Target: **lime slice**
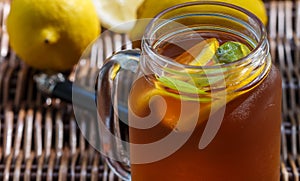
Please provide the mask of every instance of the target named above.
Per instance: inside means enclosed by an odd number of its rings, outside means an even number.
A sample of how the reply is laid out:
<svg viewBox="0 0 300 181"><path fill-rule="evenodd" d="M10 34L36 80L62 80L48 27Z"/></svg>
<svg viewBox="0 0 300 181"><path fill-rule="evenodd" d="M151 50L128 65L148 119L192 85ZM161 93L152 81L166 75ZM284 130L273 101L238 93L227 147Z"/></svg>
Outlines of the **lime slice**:
<svg viewBox="0 0 300 181"><path fill-rule="evenodd" d="M176 58L175 61L180 63L185 64L197 66L203 66L208 64L208 62L210 62L214 56L219 46L219 43L217 39L215 38L210 38L205 40L204 40L194 46Z"/></svg>

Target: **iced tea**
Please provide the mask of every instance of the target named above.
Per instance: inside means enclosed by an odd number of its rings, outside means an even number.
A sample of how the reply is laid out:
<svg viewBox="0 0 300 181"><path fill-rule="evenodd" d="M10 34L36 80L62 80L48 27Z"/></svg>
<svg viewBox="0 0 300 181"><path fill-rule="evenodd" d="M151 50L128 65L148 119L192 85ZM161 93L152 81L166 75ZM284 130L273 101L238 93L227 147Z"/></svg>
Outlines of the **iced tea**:
<svg viewBox="0 0 300 181"><path fill-rule="evenodd" d="M149 163L131 164L131 175L133 181L152 181L156 180L167 181L181 181L185 180L192 181L279 181L280 145L281 106L281 79L278 71L272 64L268 69L266 74L257 81L254 77L250 80L246 79L237 84L231 83L244 77L247 72L239 71L231 76L231 72L225 76L227 95L226 103L218 107L225 110L220 128L211 142L203 149L199 149L199 141L202 136L210 116L220 113L217 110L211 113L211 106L213 99L204 99L211 96L213 87L197 85L197 79L194 83L207 94L179 91L163 85L155 74L146 74L139 77L133 85L129 98L129 125L140 121L140 119L152 115L148 122L158 122L153 127L145 129L130 127L130 142L137 144L147 144L161 140L173 131L180 135L191 131L191 136L177 151L163 159ZM220 45L230 41L240 42L246 46L252 51L254 45L242 38L233 34L215 31L199 31L196 36L189 35L190 38L177 38L175 43L165 42L155 48L158 53L182 64L190 64L192 59L183 56L189 56L186 51L196 46L199 42L215 38ZM131 148L130 153L131 159L142 157L147 157L156 152L164 152L160 149L143 152L139 152ZM190 125L189 119L198 117L195 127ZM177 125L179 116L184 118L184 124ZM190 111L183 113L179 111L183 105ZM206 67L212 64L207 62ZM269 56L266 61L271 61ZM162 97L165 102L161 102Z"/></svg>

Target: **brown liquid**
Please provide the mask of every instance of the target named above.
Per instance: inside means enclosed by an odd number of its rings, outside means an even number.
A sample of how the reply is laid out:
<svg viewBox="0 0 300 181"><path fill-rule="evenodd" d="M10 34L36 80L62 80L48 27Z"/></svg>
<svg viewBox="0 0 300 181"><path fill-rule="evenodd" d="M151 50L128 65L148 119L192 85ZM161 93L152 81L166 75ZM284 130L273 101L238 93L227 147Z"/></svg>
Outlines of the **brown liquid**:
<svg viewBox="0 0 300 181"><path fill-rule="evenodd" d="M190 114L199 110L194 110L195 104L200 104L201 106L199 117L204 119L199 119L196 127L186 143L181 148L171 155L164 159L152 163L142 164L131 164L132 181L186 181L258 181L262 180L267 181L279 181L280 177L279 171L280 161L280 136L281 114L281 80L278 71L273 65L268 76L254 88L243 94L236 97L226 104L225 114L220 128L213 140L205 149L200 150L198 147L200 139L207 122L208 110L204 108L208 104L194 101L184 101L191 111ZM130 141L134 143L143 144L153 142L163 138L171 132L177 121L181 107L182 106L180 100L166 95L162 95L166 102L167 111L160 123L153 127L148 129L142 129L130 128ZM147 96L149 92L155 88L150 80L146 77L141 77L135 83L132 89L129 99L129 108L130 106L129 119L130 124L140 120L133 117L133 114L144 117L150 114L149 103ZM174 57L178 56L180 52L176 46L170 44L160 48L159 52L170 57ZM135 150L131 149L131 158L144 157L154 153L140 153ZM160 115L162 107L153 98L152 103L155 107L152 114ZM196 43L194 40L186 40L184 43L191 46ZM182 130L189 131L188 121ZM187 114L186 117L191 116Z"/></svg>

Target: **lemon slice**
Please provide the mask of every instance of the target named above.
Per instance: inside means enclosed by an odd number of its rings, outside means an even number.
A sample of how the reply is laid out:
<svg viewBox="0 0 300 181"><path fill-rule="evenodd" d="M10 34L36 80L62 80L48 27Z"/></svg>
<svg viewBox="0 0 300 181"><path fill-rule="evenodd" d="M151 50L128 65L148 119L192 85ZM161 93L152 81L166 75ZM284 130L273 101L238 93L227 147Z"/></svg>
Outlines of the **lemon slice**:
<svg viewBox="0 0 300 181"><path fill-rule="evenodd" d="M126 33L130 31L133 27L135 25L134 21L137 17L136 13L137 9L139 6L143 1L144 0L94 0L94 3L96 7L98 16L100 19L102 26L118 33Z"/></svg>
<svg viewBox="0 0 300 181"><path fill-rule="evenodd" d="M192 101L188 100L184 95L177 95L158 88L153 87L153 88L143 92L142 96L137 97L132 99L129 103L130 109L135 110L134 113L138 116L140 116L149 120L150 123L154 119L159 119L158 121L162 123L167 129L174 130L181 132L191 131L194 127L204 122L208 118L210 111L210 102L205 103L201 103L201 107L198 101ZM161 103L165 100L165 104ZM148 113L150 114L145 114L145 112ZM201 117L198 116L201 114Z"/></svg>
<svg viewBox="0 0 300 181"><path fill-rule="evenodd" d="M215 38L211 38L204 40L192 47L190 49L183 53L174 60L180 63L196 66L202 66L206 65L211 61L215 54L217 49L219 48L219 43L217 39Z"/></svg>

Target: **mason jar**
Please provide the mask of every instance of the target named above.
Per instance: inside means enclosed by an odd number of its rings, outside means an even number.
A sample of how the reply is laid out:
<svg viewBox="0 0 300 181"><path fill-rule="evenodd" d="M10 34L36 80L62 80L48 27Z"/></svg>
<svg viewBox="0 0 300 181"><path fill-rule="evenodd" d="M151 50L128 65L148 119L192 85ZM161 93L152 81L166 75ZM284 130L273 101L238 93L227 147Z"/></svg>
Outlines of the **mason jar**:
<svg viewBox="0 0 300 181"><path fill-rule="evenodd" d="M120 70L131 70L135 76L133 83L129 88L128 103L128 119L124 123L128 123L129 131L129 140L122 140L117 136L124 134L118 129L110 129L118 138L102 140L106 147L107 161L113 170L123 179L137 181L151 181L155 180L172 181L192 180L219 181L229 180L234 181L257 181L262 180L271 181L280 180L280 149L281 105L281 82L280 73L274 65L270 56L266 30L264 26L256 16L244 9L233 5L219 2L191 2L171 7L158 14L148 25L143 37L140 50L127 50L116 53L101 69L98 80L98 101L99 109L117 101L111 101L107 101L103 95L109 95L112 100L119 100L110 88L115 86L114 81ZM249 49L249 53L233 61L218 61L213 50L213 46L220 46L227 42L236 42L240 47ZM111 112L100 111L100 118L107 125L110 120ZM110 157L112 152L121 152L120 160ZM109 86L103 86L103 82L109 82ZM209 55L211 59L205 60Z"/></svg>

